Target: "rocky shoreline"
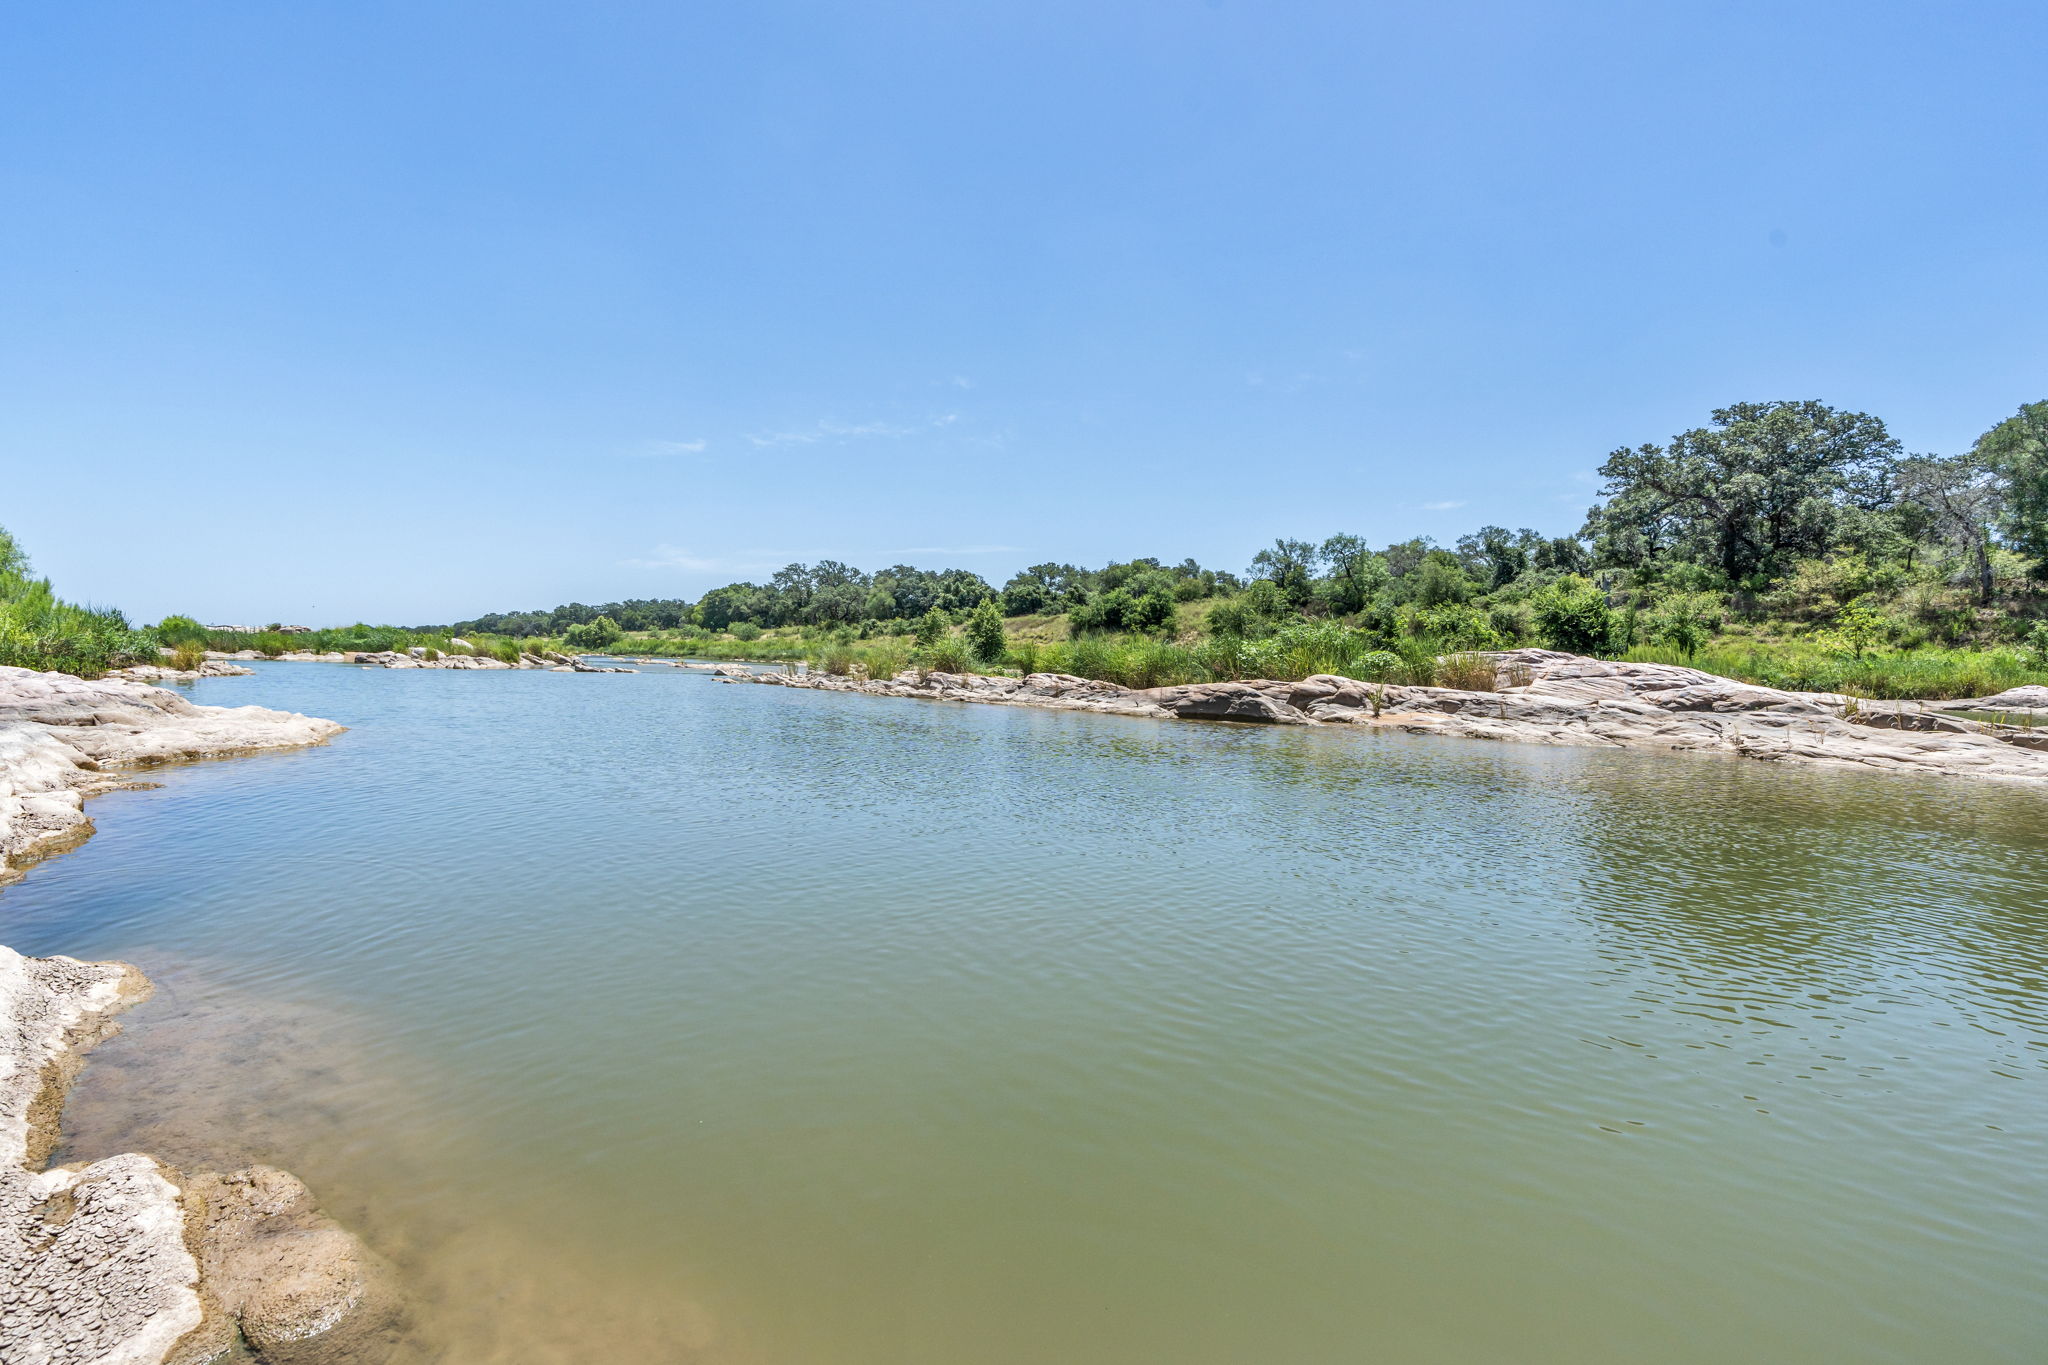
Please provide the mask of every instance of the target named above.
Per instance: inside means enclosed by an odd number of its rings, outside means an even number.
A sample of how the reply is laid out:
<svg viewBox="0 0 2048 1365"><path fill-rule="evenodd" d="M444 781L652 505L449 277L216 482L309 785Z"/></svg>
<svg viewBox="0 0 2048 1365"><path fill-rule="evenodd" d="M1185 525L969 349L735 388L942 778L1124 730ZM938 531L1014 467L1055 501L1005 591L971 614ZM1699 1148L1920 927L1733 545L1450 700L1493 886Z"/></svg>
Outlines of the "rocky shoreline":
<svg viewBox="0 0 2048 1365"><path fill-rule="evenodd" d="M197 1365L241 1346L268 1365L313 1365L374 1360L391 1341L399 1302L375 1261L351 1235L321 1214L304 1185L285 1172L261 1166L224 1174L180 1172L146 1155L124 1154L80 1165L43 1169L57 1144L62 1101L89 1048L118 1030L113 1017L150 993L144 974L130 964L26 957L0 946L0 1339L8 1365ZM204 708L149 683L0 668L0 881L91 834L82 803L93 794L141 783L134 773L160 765L323 743L344 728L334 722L256 707Z"/></svg>
<svg viewBox="0 0 2048 1365"><path fill-rule="evenodd" d="M1379 684L1327 674L1293 682L1261 680L1136 689L1064 675L1037 673L1021 678L914 671L875 681L831 675L756 674L737 682L932 700L1043 707L1157 718L1299 725L1327 724L1524 743L1722 753L1747 759L2048 783L2048 688L2021 688L1989 698L1933 703L1860 702L1850 697L1763 688L1674 665L1603 661L1537 648L1494 653L1495 691ZM1997 723L1954 714L1973 711L2008 714L2015 723Z"/></svg>

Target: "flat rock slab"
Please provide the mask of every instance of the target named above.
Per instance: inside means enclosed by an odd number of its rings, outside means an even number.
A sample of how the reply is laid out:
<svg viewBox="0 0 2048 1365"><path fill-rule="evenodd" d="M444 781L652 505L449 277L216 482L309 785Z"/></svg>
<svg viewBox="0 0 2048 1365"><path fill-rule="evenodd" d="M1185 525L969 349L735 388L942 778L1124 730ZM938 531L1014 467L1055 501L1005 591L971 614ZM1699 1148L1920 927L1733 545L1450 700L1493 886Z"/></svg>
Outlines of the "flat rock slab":
<svg viewBox="0 0 2048 1365"><path fill-rule="evenodd" d="M763 674L735 681L916 699L1050 707L1159 718L1290 724L1341 724L1467 738L1556 745L1716 752L1755 760L2048 783L2048 745L2005 727L1959 723L1880 725L1839 696L1758 687L1682 666L1593 659L1532 648L1493 654L1497 691L1387 685L1329 674L1297 681L1249 680L1135 690L1067 675L1036 673L1020 678L910 670L889 679ZM1975 708L1997 701L2009 709L2048 690L2034 687L1967 704Z"/></svg>
<svg viewBox="0 0 2048 1365"><path fill-rule="evenodd" d="M1967 710L2048 714L2048 686L2026 685L1983 698L1947 701L1931 704L1936 709L1952 711Z"/></svg>
<svg viewBox="0 0 2048 1365"><path fill-rule="evenodd" d="M89 795L137 783L125 773L162 764L218 758L322 743L345 728L331 721L253 706L229 708L200 706L163 687L116 678L89 681L63 674L0 666L0 878L41 857L75 843L91 831L82 803Z"/></svg>

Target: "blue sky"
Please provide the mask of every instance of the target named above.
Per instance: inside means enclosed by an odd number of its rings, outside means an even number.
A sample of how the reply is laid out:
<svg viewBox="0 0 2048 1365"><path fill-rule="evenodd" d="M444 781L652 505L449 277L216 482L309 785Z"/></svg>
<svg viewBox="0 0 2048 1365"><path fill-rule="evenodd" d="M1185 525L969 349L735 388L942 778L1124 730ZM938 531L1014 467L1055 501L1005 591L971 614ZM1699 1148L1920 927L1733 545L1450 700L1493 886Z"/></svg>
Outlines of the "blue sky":
<svg viewBox="0 0 2048 1365"><path fill-rule="evenodd" d="M1485 522L1574 530L1608 449L1666 437L1730 400L1811 397L1880 414L1911 449L1949 452L2048 387L2047 4L1332 4L1237 0L750 3L98 0L11 9L0 51L0 516L67 594L154 617L423 622L574 600L688 595L801 558L972 567L998 583L1022 563L1157 555L1237 568L1274 535L1455 536Z"/></svg>

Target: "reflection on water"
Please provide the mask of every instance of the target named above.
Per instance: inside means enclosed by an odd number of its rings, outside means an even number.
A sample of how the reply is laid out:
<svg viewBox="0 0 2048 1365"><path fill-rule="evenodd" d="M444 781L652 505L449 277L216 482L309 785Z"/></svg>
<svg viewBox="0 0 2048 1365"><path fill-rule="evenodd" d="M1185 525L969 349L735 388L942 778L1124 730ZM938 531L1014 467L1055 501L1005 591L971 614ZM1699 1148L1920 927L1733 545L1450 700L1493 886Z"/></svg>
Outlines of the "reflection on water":
<svg viewBox="0 0 2048 1365"><path fill-rule="evenodd" d="M94 1059L67 1115L68 1159L139 1148L194 1166L285 1164L403 1271L419 1302L416 1362L693 1361L735 1365L1184 1362L2031 1361L2048 1328L2045 959L2048 798L2032 791L1668 756L915 704L717 684L694 675L398 674L286 664L199 686L200 701L283 704L357 727L328 749L168 773L165 787L99 802L100 837L0 895L0 942L143 963L161 989Z"/></svg>

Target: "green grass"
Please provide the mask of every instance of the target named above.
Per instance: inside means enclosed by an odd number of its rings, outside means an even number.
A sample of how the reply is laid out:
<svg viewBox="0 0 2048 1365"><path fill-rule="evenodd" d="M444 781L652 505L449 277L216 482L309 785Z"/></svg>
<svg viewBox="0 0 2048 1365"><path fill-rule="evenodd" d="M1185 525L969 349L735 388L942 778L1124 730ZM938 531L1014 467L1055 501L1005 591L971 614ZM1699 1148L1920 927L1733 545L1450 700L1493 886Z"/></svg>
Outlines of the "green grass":
<svg viewBox="0 0 2048 1365"><path fill-rule="evenodd" d="M19 571L0 570L0 665L67 673L86 678L98 678L110 669L157 657L157 639L151 632L134 629L120 612L77 605L57 599L48 580L34 579Z"/></svg>
<svg viewBox="0 0 2048 1365"><path fill-rule="evenodd" d="M420 646L439 655L468 654L516 662L523 651L559 647L554 641L524 640L476 634L454 637L444 633L424 632L397 627L358 625L290 634L279 632L206 632L203 639L205 649L230 653L253 650L273 658L288 652L337 653L401 652ZM466 641L468 649L453 644L455 637Z"/></svg>
<svg viewBox="0 0 2048 1365"><path fill-rule="evenodd" d="M1629 660L1679 664L1758 685L1790 690L1837 693L1879 700L1948 699L1988 696L2019 685L2048 684L2048 668L2018 649L1948 649L1932 647L1867 652L1861 658L1800 643L1740 643L1717 641L1690 657L1668 647L1638 647L1621 657Z"/></svg>

